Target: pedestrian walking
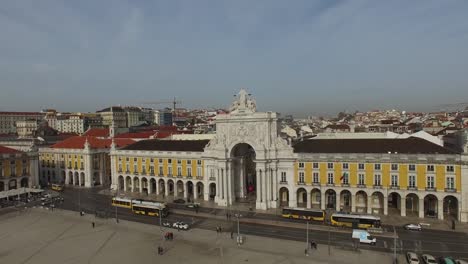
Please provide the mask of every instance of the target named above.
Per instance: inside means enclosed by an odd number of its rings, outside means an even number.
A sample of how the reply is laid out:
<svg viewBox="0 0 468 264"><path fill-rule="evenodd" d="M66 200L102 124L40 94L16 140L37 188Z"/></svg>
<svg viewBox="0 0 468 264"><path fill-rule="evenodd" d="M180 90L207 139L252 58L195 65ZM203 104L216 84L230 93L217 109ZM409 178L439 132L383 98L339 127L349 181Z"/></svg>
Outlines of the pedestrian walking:
<svg viewBox="0 0 468 264"><path fill-rule="evenodd" d="M95 228L95 222L92 222L92 228Z"/></svg>
<svg viewBox="0 0 468 264"><path fill-rule="evenodd" d="M226 219L229 220L229 215L230 214L226 213Z"/></svg>
<svg viewBox="0 0 468 264"><path fill-rule="evenodd" d="M233 231L231 231L231 239L233 239Z"/></svg>

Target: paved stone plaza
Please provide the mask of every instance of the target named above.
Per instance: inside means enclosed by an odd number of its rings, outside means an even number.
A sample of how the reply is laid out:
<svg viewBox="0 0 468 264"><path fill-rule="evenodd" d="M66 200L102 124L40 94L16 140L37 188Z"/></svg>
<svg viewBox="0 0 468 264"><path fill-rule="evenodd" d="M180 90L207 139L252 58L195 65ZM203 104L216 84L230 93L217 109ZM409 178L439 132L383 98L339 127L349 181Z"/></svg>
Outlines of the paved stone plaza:
<svg viewBox="0 0 468 264"><path fill-rule="evenodd" d="M328 249L326 245L319 244L318 250L312 251L308 257L304 255L305 243L286 240L282 240L251 236L247 237L244 245L237 247L235 240L231 240L230 233L218 234L214 231L195 229L188 231L174 231L174 241L163 241L159 226L147 225L138 223L122 221L117 225L114 219L97 219L93 216L87 215L81 217L75 212L58 210L52 211L38 208L17 212L0 214L0 238L2 242L0 249L0 263L29 263L33 264L52 263L133 263L137 262L142 263L383 263L391 263L391 256L383 253L368 251L355 252L342 250L332 247L332 254L328 257ZM161 256L157 254L157 245L162 245L166 252ZM91 227L94 220L96 228Z"/></svg>

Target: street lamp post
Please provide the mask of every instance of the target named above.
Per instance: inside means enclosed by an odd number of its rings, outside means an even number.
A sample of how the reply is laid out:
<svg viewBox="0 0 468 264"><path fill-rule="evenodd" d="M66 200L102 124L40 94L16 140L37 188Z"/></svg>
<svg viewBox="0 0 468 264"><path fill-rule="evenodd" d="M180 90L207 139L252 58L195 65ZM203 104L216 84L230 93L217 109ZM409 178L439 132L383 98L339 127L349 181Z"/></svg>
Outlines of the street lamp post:
<svg viewBox="0 0 468 264"><path fill-rule="evenodd" d="M394 234L394 263L397 263L396 250L397 238L396 233L395 226L393 226Z"/></svg>
<svg viewBox="0 0 468 264"><path fill-rule="evenodd" d="M307 219L306 226L306 247L305 252L306 256L308 256L309 244L309 222Z"/></svg>

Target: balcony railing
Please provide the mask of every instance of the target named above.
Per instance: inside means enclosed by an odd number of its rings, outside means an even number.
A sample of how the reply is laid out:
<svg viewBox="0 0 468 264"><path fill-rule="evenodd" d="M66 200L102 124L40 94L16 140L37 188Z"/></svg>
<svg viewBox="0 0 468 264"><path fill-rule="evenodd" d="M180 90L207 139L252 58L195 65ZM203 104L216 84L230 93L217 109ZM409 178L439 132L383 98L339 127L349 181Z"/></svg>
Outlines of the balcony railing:
<svg viewBox="0 0 468 264"><path fill-rule="evenodd" d="M139 175L138 171L136 171L135 170L134 175Z"/></svg>
<svg viewBox="0 0 468 264"><path fill-rule="evenodd" d="M436 191L438 190L434 187L426 187L425 190L428 191Z"/></svg>
<svg viewBox="0 0 468 264"><path fill-rule="evenodd" d="M305 185L305 182L298 181L297 184L298 185Z"/></svg>
<svg viewBox="0 0 468 264"><path fill-rule="evenodd" d="M84 170L84 167L80 167L80 170Z"/></svg>
<svg viewBox="0 0 468 264"><path fill-rule="evenodd" d="M159 177L163 177L165 176L161 173L159 173L158 175Z"/></svg>
<svg viewBox="0 0 468 264"><path fill-rule="evenodd" d="M320 182L313 182L312 185L315 186L320 186L321 185Z"/></svg>
<svg viewBox="0 0 468 264"><path fill-rule="evenodd" d="M215 181L217 179L214 177L209 177L210 182L211 181Z"/></svg>
<svg viewBox="0 0 468 264"><path fill-rule="evenodd" d="M366 185L364 184L358 184L357 187L360 188L366 188Z"/></svg>
<svg viewBox="0 0 468 264"><path fill-rule="evenodd" d="M130 171L128 170L127 169L125 173L127 174L130 174Z"/></svg>
<svg viewBox="0 0 468 264"><path fill-rule="evenodd" d="M395 185L391 185L390 188L391 189L396 190L400 189L400 187Z"/></svg>
<svg viewBox="0 0 468 264"><path fill-rule="evenodd" d="M192 176L187 176L187 179L192 179Z"/></svg>
<svg viewBox="0 0 468 264"><path fill-rule="evenodd" d="M341 186L344 187L349 187L349 183L342 183Z"/></svg>
<svg viewBox="0 0 468 264"><path fill-rule="evenodd" d="M417 190L417 187L413 186L409 186L408 185L407 190Z"/></svg>
<svg viewBox="0 0 468 264"><path fill-rule="evenodd" d="M373 185L373 188L376 189L382 189L382 185L378 184L380 185Z"/></svg>
<svg viewBox="0 0 468 264"><path fill-rule="evenodd" d="M151 171L150 174L150 176L154 176L155 175L154 171Z"/></svg>
<svg viewBox="0 0 468 264"><path fill-rule="evenodd" d="M286 181L280 181L280 184L288 184L288 182Z"/></svg>
<svg viewBox="0 0 468 264"><path fill-rule="evenodd" d="M203 178L203 176L197 176L196 179L202 180Z"/></svg>
<svg viewBox="0 0 468 264"><path fill-rule="evenodd" d="M457 189L455 188L445 188L444 191L447 192L457 192Z"/></svg>
<svg viewBox="0 0 468 264"><path fill-rule="evenodd" d="M183 175L179 174L178 173L177 178L182 178L182 176Z"/></svg>
<svg viewBox="0 0 468 264"><path fill-rule="evenodd" d="M330 187L334 187L336 185L333 183L327 183L326 186Z"/></svg>
<svg viewBox="0 0 468 264"><path fill-rule="evenodd" d="M167 177L171 177L171 178L175 175L169 174L168 174Z"/></svg>

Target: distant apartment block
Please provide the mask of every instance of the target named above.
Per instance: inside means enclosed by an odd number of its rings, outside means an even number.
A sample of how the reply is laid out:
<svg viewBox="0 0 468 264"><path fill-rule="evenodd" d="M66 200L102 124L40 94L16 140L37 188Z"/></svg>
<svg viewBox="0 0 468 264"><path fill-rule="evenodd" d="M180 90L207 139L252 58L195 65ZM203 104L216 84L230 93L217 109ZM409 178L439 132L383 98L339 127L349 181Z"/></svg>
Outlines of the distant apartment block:
<svg viewBox="0 0 468 264"><path fill-rule="evenodd" d="M44 114L39 112L0 112L0 134L12 134L17 133L16 124L18 121L35 120L40 120L43 118Z"/></svg>

